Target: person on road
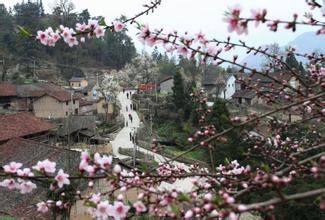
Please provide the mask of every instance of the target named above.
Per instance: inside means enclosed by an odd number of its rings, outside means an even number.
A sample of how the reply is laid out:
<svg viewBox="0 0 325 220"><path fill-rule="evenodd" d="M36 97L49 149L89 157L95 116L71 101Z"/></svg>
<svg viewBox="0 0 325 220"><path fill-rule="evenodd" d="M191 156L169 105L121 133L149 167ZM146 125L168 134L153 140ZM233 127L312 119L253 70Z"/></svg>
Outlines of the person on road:
<svg viewBox="0 0 325 220"><path fill-rule="evenodd" d="M126 93L127 96L127 99L129 99L129 93L127 91L127 95Z"/></svg>
<svg viewBox="0 0 325 220"><path fill-rule="evenodd" d="M126 106L126 112L128 112L128 106Z"/></svg>
<svg viewBox="0 0 325 220"><path fill-rule="evenodd" d="M130 110L133 110L132 103L130 105Z"/></svg>
<svg viewBox="0 0 325 220"><path fill-rule="evenodd" d="M130 131L129 135L130 137L130 141L132 141L132 135Z"/></svg>

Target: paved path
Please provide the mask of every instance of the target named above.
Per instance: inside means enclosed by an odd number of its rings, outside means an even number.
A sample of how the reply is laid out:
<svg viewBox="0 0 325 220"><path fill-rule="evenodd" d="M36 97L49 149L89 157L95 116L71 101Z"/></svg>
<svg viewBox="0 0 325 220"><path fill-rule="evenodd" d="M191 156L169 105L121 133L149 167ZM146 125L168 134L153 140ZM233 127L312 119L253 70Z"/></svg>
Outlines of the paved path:
<svg viewBox="0 0 325 220"><path fill-rule="evenodd" d="M135 111L131 110L130 109L131 100L127 98L126 93L129 91L125 91L125 93L118 93L118 99L121 105L121 113L124 117L126 122L128 120L128 126L126 126L117 134L116 138L112 142L113 154L121 160L129 157L124 155L119 154L118 150L120 147L125 148L133 148L134 144L130 140L129 134L133 132L133 130L139 128L140 122L138 115ZM190 180L190 178L180 180L176 180L173 184L171 184L164 182L158 187L161 189L165 188L168 189L174 188L186 192L190 191L192 189L193 185ZM145 149L138 146L138 150L146 154L153 155L156 162L164 162L169 159L161 155ZM183 166L186 170L189 167L184 164L177 162L173 162L173 164ZM130 113L133 119L132 123L130 122L129 117ZM126 106L128 107L128 111L126 111Z"/></svg>

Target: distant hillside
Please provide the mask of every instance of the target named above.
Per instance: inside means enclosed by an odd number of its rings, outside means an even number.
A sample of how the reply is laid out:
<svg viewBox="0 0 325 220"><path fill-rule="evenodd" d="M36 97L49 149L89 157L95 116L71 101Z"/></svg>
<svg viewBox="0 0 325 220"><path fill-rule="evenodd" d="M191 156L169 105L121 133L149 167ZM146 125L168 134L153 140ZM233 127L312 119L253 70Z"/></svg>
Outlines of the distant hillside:
<svg viewBox="0 0 325 220"><path fill-rule="evenodd" d="M291 46L295 47L298 53L310 53L316 51L323 53L325 52L325 36L323 35L316 35L315 32L307 32L298 36L298 37L281 48L282 51L284 51L286 47ZM250 54L241 61L241 63L246 63L250 67L256 67L254 68L260 69L262 65L265 61L265 57L258 55L254 56L253 54ZM307 61L302 58L297 57L298 62L299 61L305 62ZM263 47L266 48L265 44Z"/></svg>

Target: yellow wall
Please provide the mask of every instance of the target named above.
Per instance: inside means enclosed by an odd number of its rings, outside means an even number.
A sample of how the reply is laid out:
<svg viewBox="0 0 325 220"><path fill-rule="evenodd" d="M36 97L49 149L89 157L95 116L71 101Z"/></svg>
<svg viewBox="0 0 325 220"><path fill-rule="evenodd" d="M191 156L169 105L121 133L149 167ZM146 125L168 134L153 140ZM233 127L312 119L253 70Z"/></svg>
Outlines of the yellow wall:
<svg viewBox="0 0 325 220"><path fill-rule="evenodd" d="M78 113L79 111L79 100L75 100L75 104L73 104L73 101L68 101L68 106L66 102L60 102L56 99L50 96L46 95L36 100L33 104L34 113L36 117L47 118L63 118L70 114L74 114L75 109L78 109Z"/></svg>

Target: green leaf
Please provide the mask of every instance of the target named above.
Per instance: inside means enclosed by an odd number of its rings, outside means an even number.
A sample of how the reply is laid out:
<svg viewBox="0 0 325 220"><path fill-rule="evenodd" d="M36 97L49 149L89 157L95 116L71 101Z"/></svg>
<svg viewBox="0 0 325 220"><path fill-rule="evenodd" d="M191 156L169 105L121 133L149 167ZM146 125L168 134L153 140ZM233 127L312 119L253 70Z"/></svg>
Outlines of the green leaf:
<svg viewBox="0 0 325 220"><path fill-rule="evenodd" d="M261 167L264 171L268 172L272 169L270 169L269 165L268 165L264 163L262 163Z"/></svg>
<svg viewBox="0 0 325 220"><path fill-rule="evenodd" d="M179 206L175 204L177 203L172 203L170 206L173 213L174 212L177 216L179 213Z"/></svg>
<svg viewBox="0 0 325 220"><path fill-rule="evenodd" d="M102 16L98 23L100 26L107 26L106 21L105 23L105 18L103 17Z"/></svg>
<svg viewBox="0 0 325 220"><path fill-rule="evenodd" d="M21 35L22 34L24 36L30 37L31 35L31 33L30 33L23 27L19 25L17 25L17 27Z"/></svg>
<svg viewBox="0 0 325 220"><path fill-rule="evenodd" d="M190 199L189 195L185 193L182 193L180 194L178 199L181 201L190 201Z"/></svg>

